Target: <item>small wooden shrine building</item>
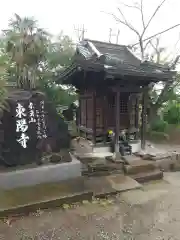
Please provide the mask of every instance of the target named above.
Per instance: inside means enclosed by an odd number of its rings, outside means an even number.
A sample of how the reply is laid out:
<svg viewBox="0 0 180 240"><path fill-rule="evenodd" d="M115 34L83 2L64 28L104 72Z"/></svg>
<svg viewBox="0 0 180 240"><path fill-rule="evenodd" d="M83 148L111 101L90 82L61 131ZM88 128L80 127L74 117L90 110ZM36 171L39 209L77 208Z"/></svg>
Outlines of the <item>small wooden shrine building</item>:
<svg viewBox="0 0 180 240"><path fill-rule="evenodd" d="M133 132L135 140L141 138L141 144L144 149L145 145L145 139L147 111L148 90L151 83L156 83L162 81L172 80L175 72L162 65L153 64L147 61L143 62L134 55L127 46L96 41L87 39L80 42L77 46L75 54L71 65L60 74L59 81L65 84L70 84L76 87L79 95L79 112L77 122L80 135L85 137L90 140L95 144L98 142L107 142L108 140L107 134L109 129L115 131L116 143L118 143L119 135L122 130L126 130L130 137ZM141 114L142 119L138 118Z"/></svg>

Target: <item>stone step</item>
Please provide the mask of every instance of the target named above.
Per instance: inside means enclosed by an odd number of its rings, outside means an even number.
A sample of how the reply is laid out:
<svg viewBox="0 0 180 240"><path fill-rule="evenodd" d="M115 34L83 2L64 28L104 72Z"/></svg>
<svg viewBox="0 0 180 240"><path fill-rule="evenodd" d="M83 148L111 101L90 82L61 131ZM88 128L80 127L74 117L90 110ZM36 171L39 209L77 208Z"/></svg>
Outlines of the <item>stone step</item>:
<svg viewBox="0 0 180 240"><path fill-rule="evenodd" d="M111 150L110 146L100 146L102 147L98 146L100 147L94 147L93 149L93 153L106 153L111 154Z"/></svg>
<svg viewBox="0 0 180 240"><path fill-rule="evenodd" d="M78 154L76 153L74 154L78 160L82 163L90 163L97 160L97 157L95 156L91 153L83 154Z"/></svg>
<svg viewBox="0 0 180 240"><path fill-rule="evenodd" d="M151 172L150 172L135 174L136 175L131 175L131 177L135 180L140 183L143 183L154 180L161 180L163 177L163 172L159 170L155 170Z"/></svg>
<svg viewBox="0 0 180 240"><path fill-rule="evenodd" d="M130 165L137 161L143 160L142 159L142 158L138 156L132 154L132 155L123 156L122 159L124 160L125 164L129 164Z"/></svg>
<svg viewBox="0 0 180 240"><path fill-rule="evenodd" d="M155 170L156 167L152 161L138 160L133 162L129 165L124 165L124 170L126 174L136 174L144 172L147 172Z"/></svg>
<svg viewBox="0 0 180 240"><path fill-rule="evenodd" d="M90 166L88 165L89 172L90 171L107 171L123 169L123 165L121 164L112 164L114 163L110 164L98 165L94 166L96 165Z"/></svg>
<svg viewBox="0 0 180 240"><path fill-rule="evenodd" d="M112 171L97 171L93 172L85 171L82 172L82 176L95 177L104 176L108 176L114 174L123 174L123 171L121 170L114 170Z"/></svg>

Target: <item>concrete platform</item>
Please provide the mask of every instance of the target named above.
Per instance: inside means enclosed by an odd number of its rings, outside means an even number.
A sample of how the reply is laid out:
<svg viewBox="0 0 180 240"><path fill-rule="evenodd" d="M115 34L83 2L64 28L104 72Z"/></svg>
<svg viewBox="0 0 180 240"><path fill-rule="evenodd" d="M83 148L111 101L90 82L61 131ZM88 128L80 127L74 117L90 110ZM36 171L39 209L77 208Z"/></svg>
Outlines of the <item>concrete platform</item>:
<svg viewBox="0 0 180 240"><path fill-rule="evenodd" d="M50 183L62 181L79 177L81 176L81 171L82 165L72 154L72 162L63 163L55 164L44 165L28 169L24 169L6 172L1 172L0 175L0 188L3 189L11 189L15 188L28 186L32 186L43 183Z"/></svg>

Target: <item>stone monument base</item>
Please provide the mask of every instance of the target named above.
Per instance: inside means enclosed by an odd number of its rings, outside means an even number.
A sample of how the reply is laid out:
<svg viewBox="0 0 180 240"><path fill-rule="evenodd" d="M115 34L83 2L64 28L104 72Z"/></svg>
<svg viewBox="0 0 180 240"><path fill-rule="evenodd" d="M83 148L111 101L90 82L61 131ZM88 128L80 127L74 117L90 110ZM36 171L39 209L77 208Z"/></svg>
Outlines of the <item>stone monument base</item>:
<svg viewBox="0 0 180 240"><path fill-rule="evenodd" d="M71 162L54 164L44 165L28 169L24 169L20 170L1 172L0 175L0 188L5 189L11 189L21 187L31 186L44 183L50 183L62 181L74 178L81 176L81 169L82 169L80 161L79 161L72 155L71 154L72 160Z"/></svg>

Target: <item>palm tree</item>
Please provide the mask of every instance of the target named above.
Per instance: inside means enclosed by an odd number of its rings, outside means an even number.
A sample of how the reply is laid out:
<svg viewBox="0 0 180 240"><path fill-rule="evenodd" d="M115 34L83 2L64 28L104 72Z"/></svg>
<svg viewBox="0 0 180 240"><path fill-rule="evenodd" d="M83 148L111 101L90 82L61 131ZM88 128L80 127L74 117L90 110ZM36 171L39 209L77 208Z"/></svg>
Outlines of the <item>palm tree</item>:
<svg viewBox="0 0 180 240"><path fill-rule="evenodd" d="M19 15L15 14L15 18L10 20L9 25L9 29L4 31L7 41L7 47L6 49L10 57L11 63L15 64L16 72L17 83L17 87L24 89L35 89L37 84L38 77L37 72L38 72L40 63L44 60L45 53L46 53L49 40L49 34L42 29L37 27L37 23L34 19L26 18L21 18Z"/></svg>
<svg viewBox="0 0 180 240"><path fill-rule="evenodd" d="M0 119L2 118L3 112L4 110L8 111L9 109L8 103L7 103L6 99L7 95L7 91L6 86L8 78L7 68L8 62L8 57L5 50L5 42L3 37L1 35L0 38ZM0 123L1 125L1 121Z"/></svg>

